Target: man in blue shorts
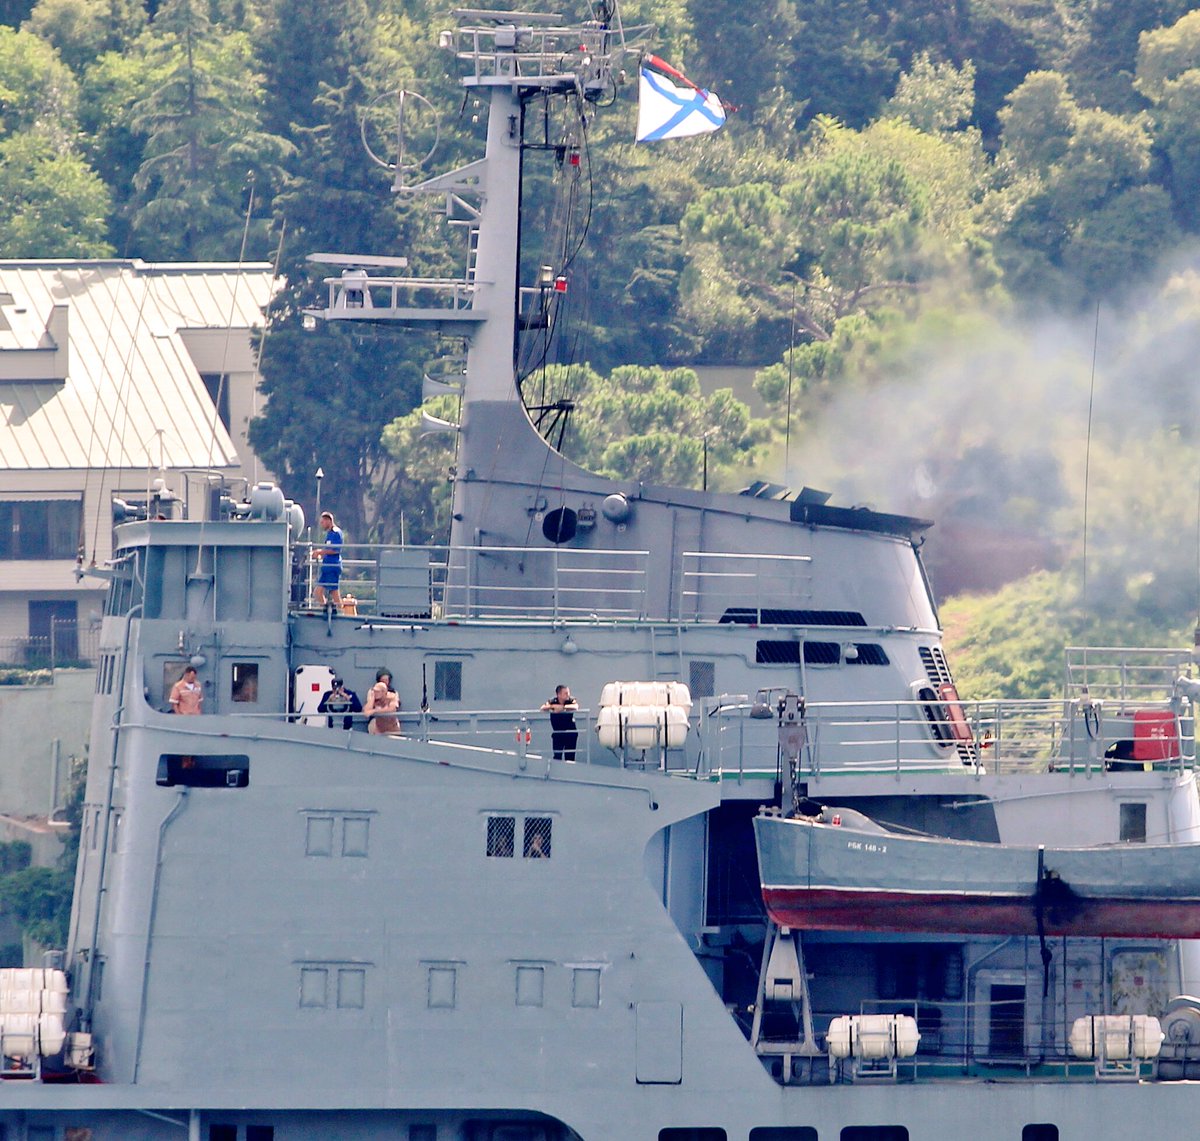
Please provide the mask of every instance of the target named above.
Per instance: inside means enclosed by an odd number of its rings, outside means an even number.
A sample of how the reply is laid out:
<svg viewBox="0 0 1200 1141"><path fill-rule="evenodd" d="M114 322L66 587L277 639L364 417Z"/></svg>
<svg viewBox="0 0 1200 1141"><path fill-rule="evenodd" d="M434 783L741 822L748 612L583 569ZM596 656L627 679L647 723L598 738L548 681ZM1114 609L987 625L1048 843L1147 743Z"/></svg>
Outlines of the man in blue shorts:
<svg viewBox="0 0 1200 1141"><path fill-rule="evenodd" d="M321 557L321 564L317 583L314 594L315 604L319 607L325 606L327 594L330 604L340 611L341 603L339 588L341 569L341 549L343 542L342 534L335 524L333 515L327 511L321 514L320 523L325 532L325 547L314 548L312 555Z"/></svg>

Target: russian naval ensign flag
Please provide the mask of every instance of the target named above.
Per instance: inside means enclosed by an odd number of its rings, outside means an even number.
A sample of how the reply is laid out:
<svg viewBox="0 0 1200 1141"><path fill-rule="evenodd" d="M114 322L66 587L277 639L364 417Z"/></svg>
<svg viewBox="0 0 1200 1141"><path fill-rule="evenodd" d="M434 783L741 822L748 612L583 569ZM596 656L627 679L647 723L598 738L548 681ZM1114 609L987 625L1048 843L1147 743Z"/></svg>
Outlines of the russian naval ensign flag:
<svg viewBox="0 0 1200 1141"><path fill-rule="evenodd" d="M640 68L639 101L636 141L640 142L691 136L715 131L725 124L726 111L719 97L695 85L681 73L657 57L651 55L644 57Z"/></svg>

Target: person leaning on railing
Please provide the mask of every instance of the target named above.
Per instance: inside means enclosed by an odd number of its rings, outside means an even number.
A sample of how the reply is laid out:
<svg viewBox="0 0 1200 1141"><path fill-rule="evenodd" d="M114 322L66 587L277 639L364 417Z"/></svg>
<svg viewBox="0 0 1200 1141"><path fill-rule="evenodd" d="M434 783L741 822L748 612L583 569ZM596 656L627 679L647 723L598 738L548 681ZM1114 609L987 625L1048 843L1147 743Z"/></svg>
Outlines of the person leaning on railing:
<svg viewBox="0 0 1200 1141"><path fill-rule="evenodd" d="M373 685L369 693L367 702L362 711L369 717L369 732L373 734L383 734L398 733L400 729L399 719L396 715L400 709L400 700L398 694L388 688L386 681L380 680Z"/></svg>

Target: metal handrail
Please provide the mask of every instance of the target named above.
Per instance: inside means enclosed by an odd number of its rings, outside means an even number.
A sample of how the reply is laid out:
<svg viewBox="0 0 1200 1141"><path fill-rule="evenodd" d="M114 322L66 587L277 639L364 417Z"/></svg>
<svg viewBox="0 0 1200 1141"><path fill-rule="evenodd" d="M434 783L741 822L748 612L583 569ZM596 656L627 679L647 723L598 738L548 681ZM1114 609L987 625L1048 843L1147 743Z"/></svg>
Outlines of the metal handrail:
<svg viewBox="0 0 1200 1141"><path fill-rule="evenodd" d="M650 554L644 550L481 545L460 547L347 543L342 547L343 595L351 586L362 614L372 614L381 556L387 551L426 552L429 572L430 612L458 618L532 612L527 601L541 593L544 598L535 613L546 617L603 615L615 618L643 619L649 616ZM674 602L667 613L653 616L664 621L718 620L732 607L760 618L765 610L792 608L807 591L805 584L811 557L718 552L686 552L671 572L677 588L665 592ZM515 559L527 565L534 585L480 582L480 560ZM318 539L309 544L297 544L298 554L309 566L301 584L306 603L310 604L319 566L305 554L322 546ZM854 627L860 635L872 627Z"/></svg>

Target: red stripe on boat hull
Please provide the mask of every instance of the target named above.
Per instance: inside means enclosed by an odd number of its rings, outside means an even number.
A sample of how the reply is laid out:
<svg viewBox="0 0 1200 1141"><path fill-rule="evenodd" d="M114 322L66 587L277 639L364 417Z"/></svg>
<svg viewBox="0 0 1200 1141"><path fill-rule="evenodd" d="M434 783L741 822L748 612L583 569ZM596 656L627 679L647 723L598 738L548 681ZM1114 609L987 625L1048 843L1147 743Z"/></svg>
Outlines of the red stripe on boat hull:
<svg viewBox="0 0 1200 1141"><path fill-rule="evenodd" d="M763 887L763 898L771 917L778 925L796 929L878 932L1036 935L1039 931L1033 898L1023 898L915 892L858 891ZM1044 913L1044 930L1046 935L1175 938L1200 938L1200 900L1083 899L1074 899L1067 909L1048 905Z"/></svg>

